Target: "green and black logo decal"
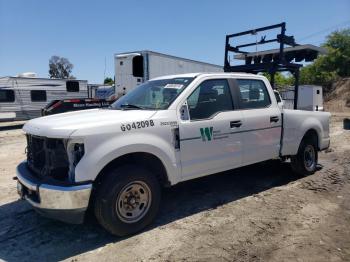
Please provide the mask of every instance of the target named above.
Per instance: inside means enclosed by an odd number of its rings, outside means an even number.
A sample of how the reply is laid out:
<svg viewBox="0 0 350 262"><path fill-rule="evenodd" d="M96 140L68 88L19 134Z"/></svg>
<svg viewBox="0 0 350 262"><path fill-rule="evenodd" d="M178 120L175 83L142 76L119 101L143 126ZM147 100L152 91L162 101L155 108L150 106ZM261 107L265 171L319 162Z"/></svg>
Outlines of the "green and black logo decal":
<svg viewBox="0 0 350 262"><path fill-rule="evenodd" d="M202 141L211 141L213 137L213 127L206 127L204 128L200 128L200 130Z"/></svg>

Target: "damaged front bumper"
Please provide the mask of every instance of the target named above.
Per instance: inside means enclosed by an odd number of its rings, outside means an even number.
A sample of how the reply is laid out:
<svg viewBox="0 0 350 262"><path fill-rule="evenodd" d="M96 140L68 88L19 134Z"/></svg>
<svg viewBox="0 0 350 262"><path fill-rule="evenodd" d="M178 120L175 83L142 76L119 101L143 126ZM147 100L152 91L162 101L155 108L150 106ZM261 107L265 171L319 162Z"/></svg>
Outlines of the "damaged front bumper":
<svg viewBox="0 0 350 262"><path fill-rule="evenodd" d="M16 174L18 179L17 186L18 192L21 198L27 200L37 212L44 216L70 223L78 224L83 222L86 210L87 210L92 188L92 183L75 185L64 185L45 183L34 176L33 177L32 171L28 168L26 160L17 166Z"/></svg>

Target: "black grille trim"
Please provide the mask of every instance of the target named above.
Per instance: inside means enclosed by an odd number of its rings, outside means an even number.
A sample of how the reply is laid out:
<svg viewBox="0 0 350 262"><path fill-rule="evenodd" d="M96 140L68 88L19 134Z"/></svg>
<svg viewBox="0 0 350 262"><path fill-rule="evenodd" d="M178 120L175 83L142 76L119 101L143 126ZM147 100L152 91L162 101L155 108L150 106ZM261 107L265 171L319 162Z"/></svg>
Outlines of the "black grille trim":
<svg viewBox="0 0 350 262"><path fill-rule="evenodd" d="M37 176L41 178L46 177L51 177L55 179L63 181L68 179L69 163L64 141L63 139L59 139L49 138L26 134L27 142L27 161L29 169Z"/></svg>

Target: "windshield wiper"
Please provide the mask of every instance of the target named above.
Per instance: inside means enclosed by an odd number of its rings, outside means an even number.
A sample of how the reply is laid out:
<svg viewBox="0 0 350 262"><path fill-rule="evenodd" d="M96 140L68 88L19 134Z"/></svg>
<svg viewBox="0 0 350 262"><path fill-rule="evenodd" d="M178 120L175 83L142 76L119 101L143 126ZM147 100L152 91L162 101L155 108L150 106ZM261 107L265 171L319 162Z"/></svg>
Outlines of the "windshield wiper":
<svg viewBox="0 0 350 262"><path fill-rule="evenodd" d="M143 109L145 108L136 105L130 104L124 104L120 105L121 108L136 109Z"/></svg>

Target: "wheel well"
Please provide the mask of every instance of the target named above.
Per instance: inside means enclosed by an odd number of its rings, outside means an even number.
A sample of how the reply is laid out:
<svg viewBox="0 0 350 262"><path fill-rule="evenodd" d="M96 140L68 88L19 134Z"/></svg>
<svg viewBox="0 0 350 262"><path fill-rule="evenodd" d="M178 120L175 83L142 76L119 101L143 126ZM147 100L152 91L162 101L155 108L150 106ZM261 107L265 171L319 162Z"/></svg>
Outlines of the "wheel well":
<svg viewBox="0 0 350 262"><path fill-rule="evenodd" d="M96 179L95 182L98 183L102 180L104 176L108 171L117 167L124 164L130 164L134 165L143 166L155 174L161 185L165 187L170 185L165 167L160 159L154 155L149 153L141 152L131 153L119 157L115 159L109 163L101 170Z"/></svg>
<svg viewBox="0 0 350 262"><path fill-rule="evenodd" d="M314 140L315 144L316 142L317 149L319 149L319 144L318 135L317 131L313 129L309 129L305 134L302 139L302 140L306 139L309 139Z"/></svg>

